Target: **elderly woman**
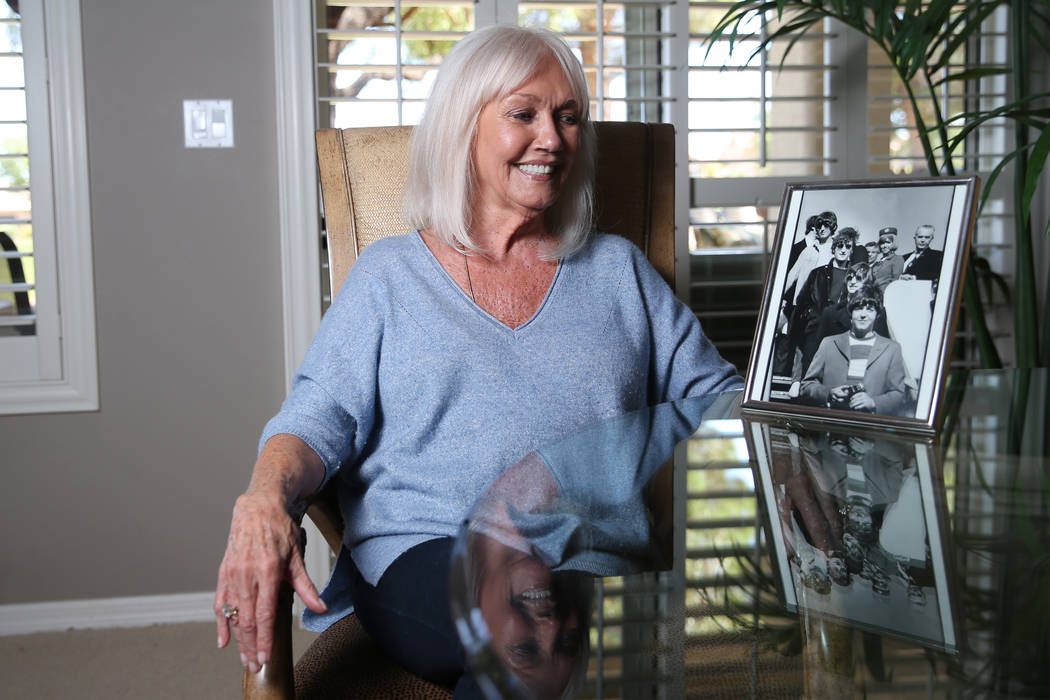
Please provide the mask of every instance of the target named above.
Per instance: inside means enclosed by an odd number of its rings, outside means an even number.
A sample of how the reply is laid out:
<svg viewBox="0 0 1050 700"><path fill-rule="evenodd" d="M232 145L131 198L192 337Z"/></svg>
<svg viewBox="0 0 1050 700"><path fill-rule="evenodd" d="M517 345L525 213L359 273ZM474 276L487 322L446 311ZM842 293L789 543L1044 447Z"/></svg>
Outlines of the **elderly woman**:
<svg viewBox="0 0 1050 700"><path fill-rule="evenodd" d="M466 512L501 471L538 447L588 423L658 402L739 387L740 379L705 337L693 313L678 300L637 248L619 237L591 234L594 137L585 77L580 64L559 37L544 31L496 26L467 35L447 56L412 142L406 206L416 231L375 242L361 254L328 312L279 413L265 426L249 489L237 500L214 601L221 647L229 641L231 623L245 665L254 670L269 660L276 593L282 579L289 579L311 612L308 623L321 630L353 610L376 642L397 661L423 677L451 686L463 679L463 660L447 606L447 569L452 541ZM346 526L343 547L325 592L319 596L306 574L297 547L299 529L288 513L332 478L336 480Z"/></svg>

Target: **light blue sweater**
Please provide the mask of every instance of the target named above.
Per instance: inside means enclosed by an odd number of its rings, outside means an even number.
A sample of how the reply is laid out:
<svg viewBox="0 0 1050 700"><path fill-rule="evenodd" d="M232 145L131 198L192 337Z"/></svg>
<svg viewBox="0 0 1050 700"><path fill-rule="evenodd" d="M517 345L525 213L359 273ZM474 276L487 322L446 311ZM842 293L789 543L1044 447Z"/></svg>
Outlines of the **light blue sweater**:
<svg viewBox="0 0 1050 700"><path fill-rule="evenodd" d="M326 479L340 479L340 501L346 524L344 544L365 579L374 585L397 556L427 539L455 535L463 517L497 475L531 451L584 425L649 405L738 386L741 380L705 337L694 314L678 300L636 246L617 236L599 235L559 264L553 283L535 316L515 330L504 326L472 302L443 269L416 233L379 240L364 250L325 317L279 413L265 427L260 444L280 432L298 436L315 450L325 465ZM321 628L352 609L342 595L343 561L323 595L330 608Z"/></svg>

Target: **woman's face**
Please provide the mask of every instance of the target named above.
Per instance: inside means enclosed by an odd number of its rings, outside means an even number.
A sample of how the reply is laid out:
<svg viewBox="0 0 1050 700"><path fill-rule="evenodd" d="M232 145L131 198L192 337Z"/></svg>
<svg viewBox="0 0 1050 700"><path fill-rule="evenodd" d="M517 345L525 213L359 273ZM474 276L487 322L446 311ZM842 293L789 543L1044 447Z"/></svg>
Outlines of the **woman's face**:
<svg viewBox="0 0 1050 700"><path fill-rule="evenodd" d="M892 243L888 240L884 240L879 243L879 247L883 255L889 255L892 247Z"/></svg>
<svg viewBox="0 0 1050 700"><path fill-rule="evenodd" d="M504 220L509 217L531 219L554 203L573 166L578 149L581 106L577 103L569 81L552 58L545 62L536 74L505 97L488 103L479 115L473 156L477 181L475 205L475 221Z"/></svg>

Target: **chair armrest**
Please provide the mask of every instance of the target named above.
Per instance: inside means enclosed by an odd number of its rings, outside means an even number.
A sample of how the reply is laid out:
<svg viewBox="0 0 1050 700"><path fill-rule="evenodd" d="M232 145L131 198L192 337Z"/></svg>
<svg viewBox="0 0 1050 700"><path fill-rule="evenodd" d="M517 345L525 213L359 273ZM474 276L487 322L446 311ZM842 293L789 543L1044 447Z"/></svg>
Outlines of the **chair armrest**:
<svg viewBox="0 0 1050 700"><path fill-rule="evenodd" d="M274 623L274 638L270 661L257 673L251 673L246 667L243 671L242 684L243 700L294 700L294 663L291 628L293 621L293 590L288 582L283 582L279 591ZM318 527L325 539L335 552L339 551L343 525L334 484L330 484L311 499L305 511ZM304 531L300 531L300 551L305 550L306 539ZM302 509L292 514L297 523L302 520Z"/></svg>
<svg viewBox="0 0 1050 700"><path fill-rule="evenodd" d="M293 591L289 583L283 583L279 592L274 622L274 636L270 662L264 665L258 673L251 673L246 667L243 671L242 686L242 700L294 700L295 695L293 671L294 663L292 645L292 607Z"/></svg>

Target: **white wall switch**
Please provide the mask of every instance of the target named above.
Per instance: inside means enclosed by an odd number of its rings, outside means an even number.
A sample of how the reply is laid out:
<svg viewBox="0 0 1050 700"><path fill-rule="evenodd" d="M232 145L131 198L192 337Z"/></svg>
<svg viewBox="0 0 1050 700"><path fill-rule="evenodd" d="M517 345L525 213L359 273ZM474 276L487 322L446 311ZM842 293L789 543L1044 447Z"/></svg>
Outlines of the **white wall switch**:
<svg viewBox="0 0 1050 700"><path fill-rule="evenodd" d="M184 128L186 148L232 148L234 144L233 137L232 100L184 100Z"/></svg>

